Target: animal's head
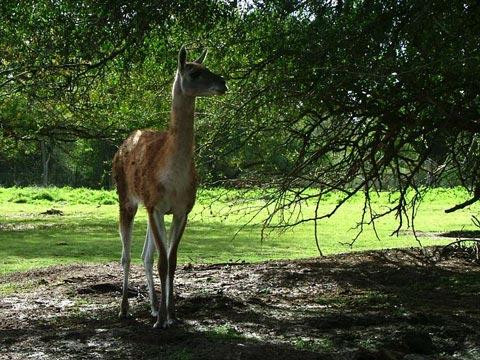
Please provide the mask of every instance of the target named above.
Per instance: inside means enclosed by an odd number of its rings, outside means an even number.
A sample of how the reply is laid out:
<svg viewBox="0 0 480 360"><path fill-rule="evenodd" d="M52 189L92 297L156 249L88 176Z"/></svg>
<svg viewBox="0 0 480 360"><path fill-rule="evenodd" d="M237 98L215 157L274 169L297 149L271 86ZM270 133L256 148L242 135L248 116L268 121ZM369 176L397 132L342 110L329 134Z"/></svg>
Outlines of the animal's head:
<svg viewBox="0 0 480 360"><path fill-rule="evenodd" d="M180 81L180 88L183 93L188 96L202 96L223 95L228 90L224 79L220 76L207 69L203 63L206 57L207 50L204 50L200 56L194 62L187 62L187 51L183 45L178 54L178 76L177 81Z"/></svg>

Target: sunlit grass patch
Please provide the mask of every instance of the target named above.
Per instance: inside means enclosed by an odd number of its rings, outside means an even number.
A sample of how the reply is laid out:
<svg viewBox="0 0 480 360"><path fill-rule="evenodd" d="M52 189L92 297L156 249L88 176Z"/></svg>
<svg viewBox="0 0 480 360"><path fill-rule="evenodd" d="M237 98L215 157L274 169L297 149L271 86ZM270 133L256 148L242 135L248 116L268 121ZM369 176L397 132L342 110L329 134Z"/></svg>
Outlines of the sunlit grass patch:
<svg viewBox="0 0 480 360"><path fill-rule="evenodd" d="M118 221L118 208L115 191L65 188L0 188L0 274L57 264L115 262L120 258L121 248L117 227ZM262 221L271 209L258 210L265 202L262 189L255 189L247 191L220 189L200 189L197 202L189 218L189 222L179 250L179 263L254 262L269 260L305 258L318 256L312 223L305 223L286 231L266 231L261 238ZM397 236L389 236L398 224L393 215L379 219L376 224L379 240L370 226L366 227L352 248L348 245L358 232L355 227L360 218L362 210L362 197L358 195L339 209L335 216L319 222L318 235L320 246L324 254L402 247L419 246L411 230L403 231ZM456 189L434 189L427 192L416 219L416 230L422 235L419 239L424 246L450 243L452 239L436 236L440 233L462 230L474 230L475 226L471 222L471 214L478 214L478 205L450 214L444 214L445 208L469 197L465 190ZM145 210L140 207L135 221L132 259L133 263L139 263L147 224ZM320 205L326 211L334 206L339 194L333 194ZM388 194L380 193L375 201L378 208L388 206ZM315 204L307 204L302 210L305 216L310 216L314 211ZM41 215L48 209L57 209L64 215ZM27 199L26 203L17 203L17 199ZM167 227L171 219L167 216Z"/></svg>
<svg viewBox="0 0 480 360"><path fill-rule="evenodd" d="M321 338L301 338L293 339L293 344L296 349L301 350L317 352L328 352L334 349L334 344L332 340L327 337Z"/></svg>
<svg viewBox="0 0 480 360"><path fill-rule="evenodd" d="M214 327L208 331L206 332L207 337L213 340L235 340L244 339L246 338L233 327L227 324L222 324L224 325L219 325Z"/></svg>
<svg viewBox="0 0 480 360"><path fill-rule="evenodd" d="M12 281L10 282L0 283L0 295L5 296L7 296L13 294L19 294L23 292L27 292L31 290L37 286L38 285L36 282L32 281L26 281L20 282Z"/></svg>

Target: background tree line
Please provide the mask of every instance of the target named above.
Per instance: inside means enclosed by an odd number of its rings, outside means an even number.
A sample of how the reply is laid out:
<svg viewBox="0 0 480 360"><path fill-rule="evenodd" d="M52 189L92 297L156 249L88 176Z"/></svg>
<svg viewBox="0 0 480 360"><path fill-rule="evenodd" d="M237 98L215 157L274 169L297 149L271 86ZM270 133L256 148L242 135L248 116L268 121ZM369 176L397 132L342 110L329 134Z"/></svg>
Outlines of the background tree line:
<svg viewBox="0 0 480 360"><path fill-rule="evenodd" d="M132 129L148 127L164 128L168 120L171 87L178 48L184 43L193 52L209 47L208 65L226 77L231 92L225 97L199 100L197 107L197 164L203 185L263 186L278 210L306 201L320 201L323 195L334 190L345 194L339 206L359 190L365 193L364 222L370 222L385 213L396 212L401 222L421 199L422 186L461 185L472 191L472 199L456 209L480 199L478 134L480 130L480 6L478 1L351 0L347 1L178 1L174 2L106 1L4 1L0 5L0 185L43 183L97 187L110 187L110 161L117 147ZM370 192L379 190L397 190L390 208L379 214L370 207ZM301 218L289 224L332 215L318 212L313 218Z"/></svg>

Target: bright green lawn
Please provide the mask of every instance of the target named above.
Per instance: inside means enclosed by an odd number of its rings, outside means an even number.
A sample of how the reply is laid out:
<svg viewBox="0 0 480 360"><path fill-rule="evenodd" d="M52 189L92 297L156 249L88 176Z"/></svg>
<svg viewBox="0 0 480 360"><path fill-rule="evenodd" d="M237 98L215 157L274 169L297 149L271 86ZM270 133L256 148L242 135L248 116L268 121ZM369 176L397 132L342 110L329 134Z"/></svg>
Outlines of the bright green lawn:
<svg viewBox="0 0 480 360"><path fill-rule="evenodd" d="M0 188L0 274L57 264L117 261L120 257L121 245L117 232L117 209L115 193L111 191L96 191L85 189ZM229 191L219 200L215 200L220 192L216 190L203 190L191 215L179 252L179 263L193 262L198 263L211 262L244 261L248 262L275 259L290 259L317 256L312 224L303 224L284 233L272 233L262 242L260 238L261 225L248 225L233 237L249 217L242 213L236 213L235 209L259 205L261 201L246 197L247 202L242 205L232 205L231 199L238 196L237 192ZM416 220L416 230L424 232L443 232L452 230L475 229L470 220L472 214L477 214L479 209L477 205L452 214L445 214L444 209L467 198L468 194L458 189L434 189L426 196ZM335 216L319 223L319 236L323 253L328 254L352 251L345 243L349 243L357 231L351 229L361 217L362 199L358 196L341 208ZM411 232L402 232L399 237L388 236L397 225L394 216L378 220L377 228L382 241L377 240L372 230L367 228L354 245L353 251L384 248L418 246ZM139 264L146 226L145 210L141 209L137 215L134 236L132 260ZM430 237L420 237L424 246L447 243L452 240ZM53 207L64 212L65 216L47 216L38 214ZM321 205L324 210L334 207L338 196L334 194ZM382 194L376 205L380 208L385 206L387 197ZM303 210L306 214L313 213L314 204ZM267 213L263 212L257 222Z"/></svg>

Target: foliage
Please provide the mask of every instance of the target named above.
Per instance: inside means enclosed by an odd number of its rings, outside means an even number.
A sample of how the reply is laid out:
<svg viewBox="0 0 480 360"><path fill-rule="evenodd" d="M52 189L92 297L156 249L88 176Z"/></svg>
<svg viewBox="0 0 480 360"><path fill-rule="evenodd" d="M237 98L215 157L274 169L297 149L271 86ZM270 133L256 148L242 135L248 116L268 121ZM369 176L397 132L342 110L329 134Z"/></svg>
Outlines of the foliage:
<svg viewBox="0 0 480 360"><path fill-rule="evenodd" d="M2 2L0 10L1 65L0 74L0 184L33 184L50 167L50 183L75 186L110 187L109 161L117 146L132 129L147 127L164 128L168 120L170 84L175 67L176 53L182 42L195 51L206 45L210 50L209 65L225 75L231 92L224 98L197 101L197 163L203 184L264 187L273 208L266 224L292 205L315 201L318 205L331 192L343 193L338 206L326 212L319 211L297 220L281 215L287 226L330 216L359 192L365 193L361 224L373 223L384 215L396 214L400 228L414 218L425 186L462 186L473 195L450 210L457 210L480 199L478 141L480 126L480 98L477 91L480 74L480 49L478 43L480 7L477 1L451 2L444 0L434 2L358 0L339 1L235 2L212 1L144 2L79 2L64 0L53 3L48 1ZM370 205L376 191L395 190L389 207L375 210Z"/></svg>
<svg viewBox="0 0 480 360"><path fill-rule="evenodd" d="M475 35L480 30L478 20L480 6L475 2L457 3L452 7L450 2L425 3L412 1L342 1L335 7L328 3L302 2L293 7L271 6L248 14L233 32L251 35L245 28L256 28L253 39L232 39L229 47L236 53L245 53L254 58L236 69L248 75L237 75L245 96L236 98L235 112L228 116L231 131L222 131L215 147L233 153L239 150L239 140L244 152L253 148L257 150L254 156L257 172L247 174L250 180L279 190L271 199L279 213L295 204L314 199L320 204L322 197L333 191L341 191L345 195L337 208L284 224L295 225L302 221L330 217L342 204L360 191L365 193L364 215L361 222L371 224L384 215L394 212L399 220L398 232L406 220L413 220L421 195L421 185L460 184L475 193L473 199L462 203L460 207L473 203L480 195L477 185L479 163L477 133L480 129L480 100L477 89L480 65L480 50ZM379 212L371 209L372 192L393 188L399 191L396 202ZM239 139L235 130L239 127L247 133ZM409 189L415 189L417 195L408 197ZM313 196L309 190L313 187L319 190ZM229 126L221 123L223 129Z"/></svg>

